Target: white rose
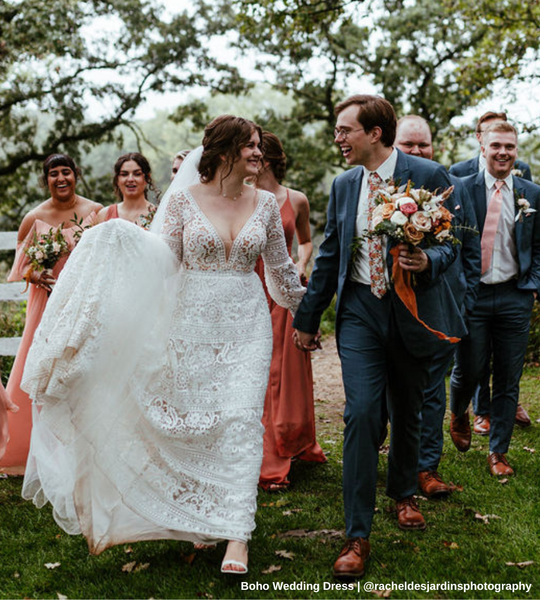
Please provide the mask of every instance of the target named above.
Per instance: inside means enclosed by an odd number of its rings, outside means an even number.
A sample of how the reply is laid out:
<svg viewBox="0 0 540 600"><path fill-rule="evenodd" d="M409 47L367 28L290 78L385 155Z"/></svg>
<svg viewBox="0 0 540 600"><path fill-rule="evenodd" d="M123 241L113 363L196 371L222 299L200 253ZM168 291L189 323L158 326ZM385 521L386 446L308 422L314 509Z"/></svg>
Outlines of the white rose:
<svg viewBox="0 0 540 600"><path fill-rule="evenodd" d="M424 211L418 211L412 215L410 219L412 224L416 227L416 229L423 232L427 232L431 230L432 222L431 217L429 213Z"/></svg>
<svg viewBox="0 0 540 600"><path fill-rule="evenodd" d="M518 206L525 209L526 210L530 208L530 204L527 200L527 199L523 197L524 198L519 198L517 202Z"/></svg>
<svg viewBox="0 0 540 600"><path fill-rule="evenodd" d="M52 246L53 250L55 253L59 253L61 249L61 247L59 243L57 242L53 242Z"/></svg>
<svg viewBox="0 0 540 600"><path fill-rule="evenodd" d="M403 214L403 213L399 211L395 211L390 220L393 223L399 226L401 226L408 222L408 217Z"/></svg>
<svg viewBox="0 0 540 600"><path fill-rule="evenodd" d="M39 250L35 253L35 257L38 261L43 259L45 255L44 255L43 251Z"/></svg>

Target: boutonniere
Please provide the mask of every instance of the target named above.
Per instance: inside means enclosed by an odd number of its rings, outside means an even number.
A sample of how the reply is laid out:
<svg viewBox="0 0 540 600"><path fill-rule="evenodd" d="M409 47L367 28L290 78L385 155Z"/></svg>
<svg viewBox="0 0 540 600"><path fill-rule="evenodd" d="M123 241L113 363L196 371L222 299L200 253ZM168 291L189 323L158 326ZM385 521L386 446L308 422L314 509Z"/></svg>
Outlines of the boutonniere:
<svg viewBox="0 0 540 600"><path fill-rule="evenodd" d="M523 196L519 196L517 190L514 190L515 200L515 206L517 213L515 218L515 222L521 222L524 216L527 217L532 213L537 212L536 209L531 208L528 200Z"/></svg>
<svg viewBox="0 0 540 600"><path fill-rule="evenodd" d="M511 171L511 175L514 175L512 176L523 178L523 174L524 175L522 170L516 168Z"/></svg>

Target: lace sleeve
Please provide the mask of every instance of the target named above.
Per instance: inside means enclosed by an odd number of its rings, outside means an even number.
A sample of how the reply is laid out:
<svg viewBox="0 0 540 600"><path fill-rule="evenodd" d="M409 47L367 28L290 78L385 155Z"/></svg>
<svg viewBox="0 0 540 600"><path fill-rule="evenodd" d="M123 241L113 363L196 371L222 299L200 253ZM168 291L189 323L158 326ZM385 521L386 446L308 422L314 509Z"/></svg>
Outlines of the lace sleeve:
<svg viewBox="0 0 540 600"><path fill-rule="evenodd" d="M267 243L262 253L264 264L265 280L269 293L276 303L285 308L289 309L293 316L299 305L306 290L301 284L299 275L292 259L288 253L279 208L273 195L269 193L268 204L269 216L267 226Z"/></svg>
<svg viewBox="0 0 540 600"><path fill-rule="evenodd" d="M170 199L166 208L163 225L159 234L162 239L166 242L181 264L183 256L183 205L185 197L182 191L178 191Z"/></svg>

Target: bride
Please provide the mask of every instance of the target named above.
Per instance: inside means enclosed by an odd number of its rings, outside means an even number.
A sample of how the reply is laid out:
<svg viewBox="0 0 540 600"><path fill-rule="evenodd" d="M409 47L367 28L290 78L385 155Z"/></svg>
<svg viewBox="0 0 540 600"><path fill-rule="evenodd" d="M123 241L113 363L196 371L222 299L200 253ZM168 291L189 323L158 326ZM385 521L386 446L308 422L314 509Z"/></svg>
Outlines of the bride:
<svg viewBox="0 0 540 600"><path fill-rule="evenodd" d="M272 331L266 298L253 266L262 253L269 292L278 303L294 311L305 293L286 247L279 210L273 194L245 185L243 179L256 175L262 158L260 127L244 119L226 115L217 118L205 128L202 150L190 153L161 204L149 233L124 220L113 220L86 231L59 279L29 353L23 384L34 402L34 429L22 495L40 507L51 501L56 521L69 534L83 533L93 555L120 543L168 538L195 542L196 547L228 541L221 571L236 574L247 573L247 543L255 527L256 493L262 457L262 413L272 348Z"/></svg>

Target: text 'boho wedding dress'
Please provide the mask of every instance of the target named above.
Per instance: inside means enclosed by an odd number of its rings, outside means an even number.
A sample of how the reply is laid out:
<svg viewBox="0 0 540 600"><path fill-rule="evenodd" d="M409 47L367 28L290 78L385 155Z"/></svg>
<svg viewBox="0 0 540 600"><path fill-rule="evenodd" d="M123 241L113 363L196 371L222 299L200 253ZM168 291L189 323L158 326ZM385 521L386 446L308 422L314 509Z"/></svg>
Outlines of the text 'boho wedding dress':
<svg viewBox="0 0 540 600"><path fill-rule="evenodd" d="M93 554L123 542L168 538L206 543L222 540L248 540L255 526L256 495L262 454L262 413L272 347L272 332L266 298L254 267L260 253L264 257L268 289L277 302L295 311L304 292L286 246L277 203L271 194L260 191L257 206L229 251L187 188L171 194L158 214L159 237L119 218L97 226L84 234L55 287L29 355L22 385L34 400L35 424L22 495L40 506L50 501L56 521L67 533L83 533Z"/></svg>

